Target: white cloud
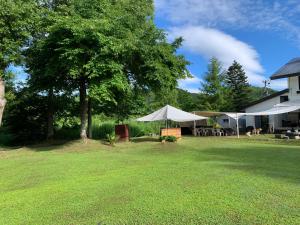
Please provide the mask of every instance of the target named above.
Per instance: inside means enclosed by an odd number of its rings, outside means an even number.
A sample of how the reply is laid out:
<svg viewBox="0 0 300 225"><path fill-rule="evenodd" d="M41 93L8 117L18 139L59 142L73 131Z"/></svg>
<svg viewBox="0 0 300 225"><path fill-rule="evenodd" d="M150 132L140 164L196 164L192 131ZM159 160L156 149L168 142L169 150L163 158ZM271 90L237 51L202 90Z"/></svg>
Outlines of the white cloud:
<svg viewBox="0 0 300 225"><path fill-rule="evenodd" d="M200 89L200 85L202 80L196 76L194 74L192 78L182 79L181 78L178 82L179 88L180 88L187 91L191 93L198 93L200 92L199 87Z"/></svg>
<svg viewBox="0 0 300 225"><path fill-rule="evenodd" d="M160 16L163 16L172 22L180 24L182 23L197 24L214 25L220 21L224 21L230 23L236 22L241 16L238 9L240 5L238 1L234 0L230 0L225 2L224 0L188 0L183 1L181 0L171 0L173 1L165 0L155 0L157 12Z"/></svg>
<svg viewBox="0 0 300 225"><path fill-rule="evenodd" d="M271 1L257 0L174 0L155 0L156 13L157 17L168 21L170 25L170 34L171 38L179 36L183 36L185 40L183 47L188 51L195 53L202 56L207 59L213 56L217 57L223 64L226 69L232 62L235 59L242 64L249 78L250 83L257 86L263 86L263 80L269 79L263 76L264 70L259 60L259 55L255 49L250 45L239 40L219 30L233 29L248 30L272 31L279 35L293 41L300 49L300 9L299 0L288 0L284 1L278 0ZM271 87L278 90L288 87L285 80L271 81Z"/></svg>
<svg viewBox="0 0 300 225"><path fill-rule="evenodd" d="M299 0L279 1L243 0L171 0L155 0L156 10L158 17L166 18L170 22L177 26L184 24L218 28L219 27L226 28L227 26L231 29L252 29L277 31L278 34L293 40L300 46L300 25L298 21L300 21L300 13Z"/></svg>
<svg viewBox="0 0 300 225"><path fill-rule="evenodd" d="M245 43L240 41L233 37L225 33L215 29L207 28L200 26L187 26L185 27L174 27L169 30L169 34L171 38L182 36L184 39L183 48L188 51L202 56L208 59L212 57L217 57L222 63L225 70L231 65L234 60L238 61L243 67L248 77L250 84L262 86L262 81L266 78L262 74L264 71L259 61L259 56L255 49L251 46Z"/></svg>

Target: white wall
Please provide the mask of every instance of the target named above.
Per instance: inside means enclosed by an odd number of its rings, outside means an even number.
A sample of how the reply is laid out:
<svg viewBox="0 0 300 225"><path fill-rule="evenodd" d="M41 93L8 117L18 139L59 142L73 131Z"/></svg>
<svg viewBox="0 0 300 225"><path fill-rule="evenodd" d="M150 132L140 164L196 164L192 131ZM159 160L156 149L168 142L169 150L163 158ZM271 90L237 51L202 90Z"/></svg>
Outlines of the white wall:
<svg viewBox="0 0 300 225"><path fill-rule="evenodd" d="M281 95L281 96L285 96L288 95L289 97L289 101L291 101L300 100L300 92L298 95L297 91L300 91L299 89L299 85L298 76L294 76L296 77L289 77L287 83L288 81L288 84L289 92L285 94ZM280 103L280 96L278 96L277 96L273 98L257 104L249 107L245 110L246 113L263 111L268 109L277 104ZM275 125L275 127L280 127L281 125L281 121L284 115L272 115L274 116L269 116L269 121L270 125ZM246 116L246 126L251 126L255 127L255 116Z"/></svg>
<svg viewBox="0 0 300 225"><path fill-rule="evenodd" d="M280 96L279 96L275 96L277 97L272 98L257 104L246 108L245 112L247 113L258 112L267 110L271 108L275 105L280 103ZM271 115L273 116L269 116L269 124L272 126L278 127L281 126L281 116L279 115ZM246 127L251 126L255 127L255 116L246 116ZM281 96L285 96L288 94L283 94Z"/></svg>
<svg viewBox="0 0 300 225"><path fill-rule="evenodd" d="M297 91L299 91L299 87L298 78L297 76L295 77L289 77L288 79L289 95L289 100L293 101L294 100L300 100L300 94L297 94Z"/></svg>
<svg viewBox="0 0 300 225"><path fill-rule="evenodd" d="M229 128L236 129L236 120L232 118L227 116L228 115L223 115L218 117L217 118L217 122L220 126L221 124L221 127L225 128ZM228 119L228 123L224 122L224 119Z"/></svg>

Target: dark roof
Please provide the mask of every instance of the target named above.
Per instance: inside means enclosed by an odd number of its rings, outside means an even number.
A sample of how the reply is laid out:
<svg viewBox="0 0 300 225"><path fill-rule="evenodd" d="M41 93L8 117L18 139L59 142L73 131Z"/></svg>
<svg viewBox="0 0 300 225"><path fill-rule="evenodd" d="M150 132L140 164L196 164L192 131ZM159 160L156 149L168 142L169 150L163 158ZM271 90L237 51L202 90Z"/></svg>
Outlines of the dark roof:
<svg viewBox="0 0 300 225"><path fill-rule="evenodd" d="M290 60L287 64L286 64L282 67L275 73L271 76L271 80L273 80L287 77L300 76L300 57Z"/></svg>
<svg viewBox="0 0 300 225"><path fill-rule="evenodd" d="M269 95L265 97L255 101L248 104L245 108L248 108L249 107L265 101L281 95L287 93L288 93L289 89L284 89L284 90L277 92L273 94Z"/></svg>

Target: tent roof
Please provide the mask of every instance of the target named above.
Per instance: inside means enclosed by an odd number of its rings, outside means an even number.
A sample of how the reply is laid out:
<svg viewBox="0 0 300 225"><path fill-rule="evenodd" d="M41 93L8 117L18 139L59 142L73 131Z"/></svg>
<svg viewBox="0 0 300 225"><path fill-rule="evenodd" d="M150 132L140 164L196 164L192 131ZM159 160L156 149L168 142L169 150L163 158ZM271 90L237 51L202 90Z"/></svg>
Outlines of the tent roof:
<svg viewBox="0 0 300 225"><path fill-rule="evenodd" d="M195 111L194 113L197 115L207 117L218 116L226 114L221 112L207 111Z"/></svg>
<svg viewBox="0 0 300 225"><path fill-rule="evenodd" d="M196 115L186 112L176 108L169 105L166 105L166 106L148 115L141 118L137 119L137 121L159 121L170 120L178 122L182 122L200 120L206 119L208 118Z"/></svg>
<svg viewBox="0 0 300 225"><path fill-rule="evenodd" d="M206 111L196 111L195 114L197 115L209 117L217 116L226 115L228 116L236 119L238 115L238 117L244 116L243 115L243 113L231 112L222 112Z"/></svg>
<svg viewBox="0 0 300 225"><path fill-rule="evenodd" d="M267 110L259 112L249 113L244 114L247 115L256 115L254 116L263 115L261 116L266 115L274 115L286 113L295 111L299 109L300 109L300 106L287 106L281 107L275 106Z"/></svg>
<svg viewBox="0 0 300 225"><path fill-rule="evenodd" d="M290 60L287 64L286 64L283 66L276 72L271 76L271 80L273 80L287 77L298 76L300 75L300 57Z"/></svg>
<svg viewBox="0 0 300 225"><path fill-rule="evenodd" d="M264 111L249 113L245 113L245 115L274 115L286 113L296 111L300 109L300 101L289 101L274 105L273 107Z"/></svg>

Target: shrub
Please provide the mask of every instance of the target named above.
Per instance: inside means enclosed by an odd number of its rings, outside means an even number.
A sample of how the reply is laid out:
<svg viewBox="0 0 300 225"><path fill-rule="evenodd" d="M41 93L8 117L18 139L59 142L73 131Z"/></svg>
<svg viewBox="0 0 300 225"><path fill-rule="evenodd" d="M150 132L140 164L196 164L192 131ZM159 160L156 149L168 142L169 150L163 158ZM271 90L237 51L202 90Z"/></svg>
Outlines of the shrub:
<svg viewBox="0 0 300 225"><path fill-rule="evenodd" d="M159 140L162 142L163 141L172 142L176 142L177 140L178 139L174 136L160 136Z"/></svg>
<svg viewBox="0 0 300 225"><path fill-rule="evenodd" d="M115 134L107 134L106 137L108 139L106 139L108 143L112 146L114 146L117 140L117 138Z"/></svg>
<svg viewBox="0 0 300 225"><path fill-rule="evenodd" d="M79 138L80 136L80 131L79 126L74 126L76 127L63 127L59 129L56 129L54 134L54 138L56 139L71 140L75 140Z"/></svg>
<svg viewBox="0 0 300 225"><path fill-rule="evenodd" d="M103 139L107 138L107 134L114 134L115 130L115 124L111 121L107 121L109 122L101 123L94 123L92 127L93 137L93 138L98 139Z"/></svg>
<svg viewBox="0 0 300 225"><path fill-rule="evenodd" d="M13 145L14 137L9 131L8 129L2 128L0 130L0 146L8 146Z"/></svg>

